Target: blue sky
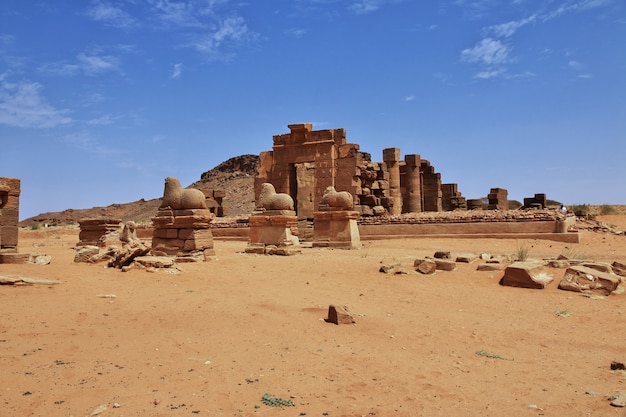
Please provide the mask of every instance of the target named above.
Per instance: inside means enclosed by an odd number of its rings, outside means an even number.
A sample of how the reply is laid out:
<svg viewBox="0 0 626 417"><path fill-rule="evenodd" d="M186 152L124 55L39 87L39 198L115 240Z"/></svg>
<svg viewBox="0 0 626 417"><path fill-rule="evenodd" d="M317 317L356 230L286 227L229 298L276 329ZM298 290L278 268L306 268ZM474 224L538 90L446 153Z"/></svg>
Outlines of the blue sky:
<svg viewBox="0 0 626 417"><path fill-rule="evenodd" d="M310 122L315 129L347 128L348 141L381 162L383 148L398 147L403 155L417 153L434 165L445 183L456 183L466 198L486 197L491 187L507 188L511 199L522 200L539 192L567 204L626 204L626 3L622 0L454 0L426 1L394 0L311 0L273 1L213 0L119 0L69 1L3 0L0 6L0 176L21 178L22 186L20 218L71 208L85 208L161 197L164 177L175 176L186 186L199 179L201 173L236 155L272 150L272 135L288 133L287 124Z"/></svg>

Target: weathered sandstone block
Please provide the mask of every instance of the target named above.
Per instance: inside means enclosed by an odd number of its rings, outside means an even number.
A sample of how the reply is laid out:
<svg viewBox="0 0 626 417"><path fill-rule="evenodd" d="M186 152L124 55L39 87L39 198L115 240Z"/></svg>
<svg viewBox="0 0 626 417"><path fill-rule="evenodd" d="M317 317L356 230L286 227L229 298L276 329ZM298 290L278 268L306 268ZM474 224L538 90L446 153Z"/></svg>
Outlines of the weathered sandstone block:
<svg viewBox="0 0 626 417"><path fill-rule="evenodd" d="M500 281L501 285L534 289L543 289L553 280L552 276L544 272L542 263L538 262L527 261L525 262L515 262L507 267L503 277Z"/></svg>
<svg viewBox="0 0 626 417"><path fill-rule="evenodd" d="M356 322L349 312L346 306L339 305L335 305L331 304L328 311L328 317L325 321L339 325L340 324L352 324Z"/></svg>
<svg viewBox="0 0 626 417"><path fill-rule="evenodd" d="M598 293L602 295L610 295L618 286L621 282L620 277L612 273L602 272L595 269L584 266L572 266L566 270L564 275L559 285L559 289L578 292Z"/></svg>

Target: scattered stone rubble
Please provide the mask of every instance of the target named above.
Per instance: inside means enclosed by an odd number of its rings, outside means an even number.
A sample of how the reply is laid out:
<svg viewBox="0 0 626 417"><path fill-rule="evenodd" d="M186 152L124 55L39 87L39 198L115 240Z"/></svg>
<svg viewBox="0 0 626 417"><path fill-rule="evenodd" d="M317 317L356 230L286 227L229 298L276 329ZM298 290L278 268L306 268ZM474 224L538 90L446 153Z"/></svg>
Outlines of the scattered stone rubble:
<svg viewBox="0 0 626 417"><path fill-rule="evenodd" d="M502 286L508 286L532 289L543 289L556 279L554 269L563 269L564 273L558 284L558 289L578 292L588 296L598 295L607 296L619 290L621 284L626 283L626 264L615 261L611 264L586 260L573 260L561 255L556 259L512 261L509 256L495 256L485 253L479 255L465 254L454 256L448 251L435 251L433 257L428 257L415 259L413 265L415 272L424 275L433 275L437 271L454 271L459 263L470 263L480 259L476 271L504 271L503 275L499 282ZM379 272L387 274L407 274L406 270L400 264L384 264L379 267Z"/></svg>

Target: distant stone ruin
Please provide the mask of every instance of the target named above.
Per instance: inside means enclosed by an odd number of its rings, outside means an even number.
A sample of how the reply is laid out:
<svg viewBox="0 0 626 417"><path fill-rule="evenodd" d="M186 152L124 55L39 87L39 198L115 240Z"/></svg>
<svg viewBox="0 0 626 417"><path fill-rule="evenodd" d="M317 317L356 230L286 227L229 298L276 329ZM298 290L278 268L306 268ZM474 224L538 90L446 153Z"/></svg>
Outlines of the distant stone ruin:
<svg viewBox="0 0 626 417"><path fill-rule="evenodd" d="M547 207L547 199L546 194L539 193L541 194L535 194L534 197L524 198L524 203L522 208L526 209L531 208L542 209Z"/></svg>
<svg viewBox="0 0 626 417"><path fill-rule="evenodd" d="M0 249L7 252L17 252L18 238L19 207L20 185L20 180L15 178L10 178L0 177Z"/></svg>
<svg viewBox="0 0 626 417"><path fill-rule="evenodd" d="M21 187L21 181L16 178L12 178L0 177L0 264L5 263L26 263L30 262L30 253L18 253L18 234L19 212L19 199Z"/></svg>
<svg viewBox="0 0 626 417"><path fill-rule="evenodd" d="M354 209L359 215L368 216L385 214L394 215L405 213L466 209L465 199L458 190L456 184L442 184L441 176L429 162L416 154L407 155L402 159L398 148L383 149L383 162L372 162L370 155L359 151L359 145L347 143L345 128L312 131L312 124L293 124L288 126L291 133L273 136L273 151L261 152L259 166L255 179L255 199L259 199L262 183L272 183L278 192L287 193L293 198L298 219L312 219L314 212L318 211L326 188L331 186L338 190L346 191L354 197Z"/></svg>

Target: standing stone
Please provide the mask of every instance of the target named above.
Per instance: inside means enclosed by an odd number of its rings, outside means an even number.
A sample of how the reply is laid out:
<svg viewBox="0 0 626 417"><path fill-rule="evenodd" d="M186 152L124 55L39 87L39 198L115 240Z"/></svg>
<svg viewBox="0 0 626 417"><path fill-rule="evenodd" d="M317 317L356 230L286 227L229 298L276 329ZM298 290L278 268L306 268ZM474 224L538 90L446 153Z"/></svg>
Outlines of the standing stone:
<svg viewBox="0 0 626 417"><path fill-rule="evenodd" d="M420 169L421 161L420 155L416 154L405 155L405 169L406 195L407 197L403 203L403 212L413 212L417 213L422 211L421 179Z"/></svg>
<svg viewBox="0 0 626 417"><path fill-rule="evenodd" d="M398 215L402 213L402 198L400 184L400 148L387 148L383 150L383 161L386 163L389 174L389 188L391 204L389 211L391 215Z"/></svg>

